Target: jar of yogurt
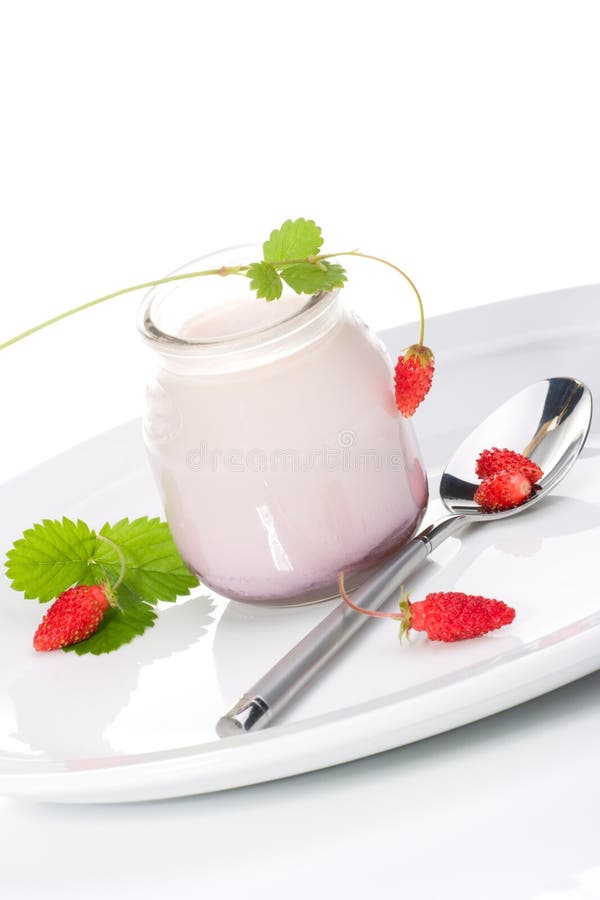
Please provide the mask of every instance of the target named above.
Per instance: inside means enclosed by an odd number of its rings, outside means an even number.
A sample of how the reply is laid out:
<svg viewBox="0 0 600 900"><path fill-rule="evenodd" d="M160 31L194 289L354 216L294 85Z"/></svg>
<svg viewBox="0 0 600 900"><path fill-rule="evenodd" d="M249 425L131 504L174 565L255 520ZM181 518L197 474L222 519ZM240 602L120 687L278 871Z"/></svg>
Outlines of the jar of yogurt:
<svg viewBox="0 0 600 900"><path fill-rule="evenodd" d="M141 334L154 352L144 420L145 441L173 537L185 562L206 585L225 597L254 604L285 606L314 602L337 595L337 573L343 569L348 587L356 586L381 561L408 541L421 521L428 499L426 475L410 420L402 418L395 407L392 364L382 344L345 305L342 290L301 298L292 293L269 303L252 295L247 278L233 276L188 279L153 288L145 298L138 318ZM180 273L246 262L256 258L256 251L238 247L189 264Z"/></svg>

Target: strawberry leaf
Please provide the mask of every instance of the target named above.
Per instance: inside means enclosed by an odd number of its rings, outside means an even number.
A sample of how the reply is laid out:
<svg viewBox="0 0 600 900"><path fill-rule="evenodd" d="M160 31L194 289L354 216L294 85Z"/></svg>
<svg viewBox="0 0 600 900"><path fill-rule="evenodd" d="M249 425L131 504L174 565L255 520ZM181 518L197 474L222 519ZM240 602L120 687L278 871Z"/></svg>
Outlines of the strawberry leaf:
<svg viewBox="0 0 600 900"><path fill-rule="evenodd" d="M50 601L72 585L84 579L88 570L88 562L93 555L97 540L95 534L81 521L74 522L66 517L60 521L46 519L25 531L8 552L5 565L7 575L15 590L22 591L27 599L37 599L43 603Z"/></svg>
<svg viewBox="0 0 600 900"><path fill-rule="evenodd" d="M154 603L160 600L175 601L178 596L186 595L199 584L198 578L192 574L183 561L174 543L168 524L157 518L142 517L132 521L122 519L114 525L105 524L98 533L118 545L125 558L126 568L123 584L143 601ZM108 543L98 540L94 552L94 561L103 571L110 582L114 583L120 575L120 563L116 552Z"/></svg>
<svg viewBox="0 0 600 900"><path fill-rule="evenodd" d="M123 580L116 591L118 606L107 610L99 628L90 638L64 649L81 654L104 654L127 643L153 625L157 615L153 607L159 600L175 601L178 596L187 595L199 582L186 566L176 548L168 525L157 518L142 517L133 521L122 519L114 525L105 524L97 534L82 522L45 520L28 529L7 554L6 568L13 587L24 592L26 597L45 602L56 597L74 584L116 583L121 575L121 553L125 561Z"/></svg>
<svg viewBox="0 0 600 900"><path fill-rule="evenodd" d="M263 245L263 255L266 262L274 263L306 257L318 254L323 242L321 230L314 221L301 218L293 221L289 219L284 222L280 228L272 231L270 237Z"/></svg>
<svg viewBox="0 0 600 900"><path fill-rule="evenodd" d="M256 291L258 298L263 298L269 301L279 299L282 292L282 284L281 279L275 268L270 264L266 262L252 263L248 268L246 274L251 280L250 288Z"/></svg>
<svg viewBox="0 0 600 900"><path fill-rule="evenodd" d="M311 263L304 263L296 264L283 268L281 276L290 287L298 294L313 294L323 291L327 291L342 286L347 279L344 268L340 265L322 261L321 264L324 268Z"/></svg>

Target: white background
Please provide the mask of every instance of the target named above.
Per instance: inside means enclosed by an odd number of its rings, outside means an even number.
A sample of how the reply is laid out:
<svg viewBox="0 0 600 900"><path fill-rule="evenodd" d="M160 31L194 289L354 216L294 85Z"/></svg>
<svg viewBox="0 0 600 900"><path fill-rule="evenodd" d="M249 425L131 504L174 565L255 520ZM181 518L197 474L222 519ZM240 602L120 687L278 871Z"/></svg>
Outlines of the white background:
<svg viewBox="0 0 600 900"><path fill-rule="evenodd" d="M600 281L598 88L600 70L595 1L421 2L221 2L30 2L4 2L0 14L0 247L2 262L1 340L63 310L120 287L162 275L204 252L239 242L260 241L286 217L312 216L323 228L328 248L358 247L394 259L415 278L430 314L566 286ZM133 318L140 296L133 295L86 314L0 354L4 421L12 436L1 457L6 475L138 412L145 372ZM349 300L376 329L416 317L410 290L393 274L360 260L352 262Z"/></svg>
<svg viewBox="0 0 600 900"><path fill-rule="evenodd" d="M193 257L228 244L260 240L286 217L311 216L323 226L328 248L354 247L388 256L407 269L420 287L430 314L572 285L599 282L598 4L590 0L529 0L421 2L213 2L84 2L5 0L0 7L0 165L1 341L44 318L121 286L162 275ZM343 883L347 897L375 889L381 897L401 894L405 868L413 882L412 897L492 897L555 900L599 897L596 814L576 776L578 761L591 773L598 722L589 716L599 679L595 677L487 722L390 755L295 780L281 795L276 785L155 808L56 811L1 801L17 837L3 865L11 897L66 896L66 883L93 896L166 896L169 883L182 896L225 896L264 884L272 896L324 895ZM0 354L4 429L0 455L3 477L137 412L143 381L143 360L133 322L138 298L131 297L69 321ZM357 261L352 268L352 302L376 329L415 318L414 304L403 286ZM96 844L101 865L94 877L70 848L80 831ZM264 859L244 856L244 829L253 825L265 834ZM147 843L129 856L122 835L129 829ZM480 751L502 771L502 790L480 760ZM211 835L223 849L211 861L201 851ZM427 841L434 825L448 837L433 848ZM491 826L474 844L473 822ZM117 834L114 869L110 869L112 833ZM312 821L317 802L330 811ZM37 894L36 858L44 875ZM49 832L59 837L61 850L48 843ZM368 854L357 859L355 837ZM508 771L507 758L524 763ZM548 745L561 751L546 759Z"/></svg>

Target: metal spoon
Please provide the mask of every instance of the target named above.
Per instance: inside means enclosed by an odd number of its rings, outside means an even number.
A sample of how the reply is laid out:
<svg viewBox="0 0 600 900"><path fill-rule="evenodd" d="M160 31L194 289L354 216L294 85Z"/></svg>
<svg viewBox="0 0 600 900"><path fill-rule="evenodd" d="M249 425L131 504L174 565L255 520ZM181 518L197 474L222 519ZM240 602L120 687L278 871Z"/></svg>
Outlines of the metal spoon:
<svg viewBox="0 0 600 900"><path fill-rule="evenodd" d="M387 600L445 539L470 524L490 522L524 512L536 504L563 479L574 463L586 439L591 422L592 402L590 390L581 382L572 378L551 378L535 383L516 394L496 410L465 438L446 466L440 484L441 499L451 514L428 527L406 545L400 553L383 564L376 574L354 592L353 599L360 606L376 610ZM343 601L300 641L253 686L217 724L217 732L222 738L265 727L326 664L364 623L367 617L356 614ZM479 482L475 475L476 460L481 450L495 446L515 449L534 460L545 474L530 497L520 506L501 512L484 512L473 500Z"/></svg>

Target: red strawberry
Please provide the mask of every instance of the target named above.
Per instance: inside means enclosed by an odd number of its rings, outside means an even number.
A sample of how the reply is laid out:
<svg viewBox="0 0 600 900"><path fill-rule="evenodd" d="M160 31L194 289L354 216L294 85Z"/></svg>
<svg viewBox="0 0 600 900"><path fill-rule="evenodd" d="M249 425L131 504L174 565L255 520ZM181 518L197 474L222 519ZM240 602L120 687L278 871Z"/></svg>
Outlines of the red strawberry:
<svg viewBox="0 0 600 900"><path fill-rule="evenodd" d="M434 355L430 349L422 345L417 344L409 347L398 359L395 369L395 393L396 405L403 416L407 418L412 416L429 391L431 386L434 372Z"/></svg>
<svg viewBox="0 0 600 900"><path fill-rule="evenodd" d="M515 610L501 601L457 592L441 592L428 594L423 601L411 602L408 596L402 595L400 603L400 613L385 612L367 609L356 605L349 598L344 588L343 572L338 574L338 584L341 597L355 611L377 618L390 618L401 622L400 637L407 633L411 628L416 631L425 631L430 640L450 642L477 637L511 623L515 616Z"/></svg>
<svg viewBox="0 0 600 900"><path fill-rule="evenodd" d="M425 631L430 640L450 642L477 637L511 623L515 616L515 610L501 601L456 592L429 593L424 600L411 603L408 597L402 600L400 605L403 613L401 628L401 636L411 628L416 631Z"/></svg>
<svg viewBox="0 0 600 900"><path fill-rule="evenodd" d="M493 448L482 451L477 461L476 468L476 474L481 478L486 478L503 471L518 472L528 478L531 483L539 481L543 475L541 468L533 461L519 453L506 449Z"/></svg>
<svg viewBox="0 0 600 900"><path fill-rule="evenodd" d="M498 511L513 508L523 503L530 495L532 491L532 485L528 478L516 471L510 472L500 472L484 479L474 494L474 501L486 511Z"/></svg>
<svg viewBox="0 0 600 900"><path fill-rule="evenodd" d="M34 636L33 645L36 650L45 651L57 649L87 639L98 629L105 613L109 606L115 603L112 593L108 585L75 586L62 593L55 601L45 615Z"/></svg>

